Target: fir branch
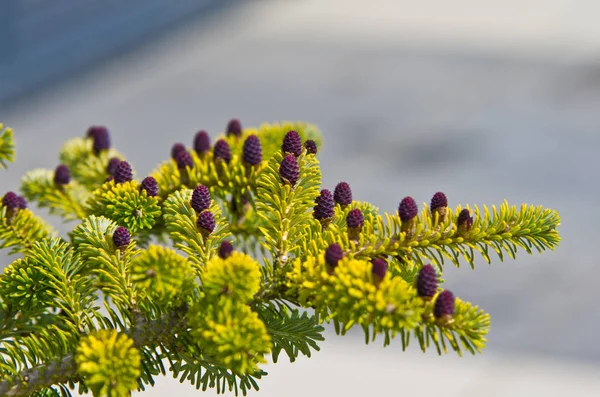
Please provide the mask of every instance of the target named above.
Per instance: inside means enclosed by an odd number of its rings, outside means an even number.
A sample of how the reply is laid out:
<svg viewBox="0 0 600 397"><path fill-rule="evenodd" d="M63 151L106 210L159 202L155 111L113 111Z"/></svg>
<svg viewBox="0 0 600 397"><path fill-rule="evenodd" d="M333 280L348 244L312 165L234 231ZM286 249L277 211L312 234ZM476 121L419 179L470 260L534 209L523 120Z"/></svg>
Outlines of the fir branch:
<svg viewBox="0 0 600 397"><path fill-rule="evenodd" d="M105 183L93 192L87 203L87 209L89 214L99 216L103 216L112 220L118 224L126 227L131 233L135 233L140 230L152 228L161 215L158 198L149 196L146 191L141 190L140 185L137 181L131 181L124 183L116 184L113 180Z"/></svg>
<svg viewBox="0 0 600 397"><path fill-rule="evenodd" d="M78 377L74 354L67 354L61 359L36 366L22 371L17 375L0 381L0 395L14 397L26 396L42 388L57 384L65 383ZM184 314L188 311L185 306L160 318L153 320L142 320L134 327L124 333L134 340L136 346L140 347L155 344L169 339L176 330L185 328Z"/></svg>
<svg viewBox="0 0 600 397"><path fill-rule="evenodd" d="M35 169L26 173L21 181L21 189L24 195L27 200L37 202L40 208L49 208L51 214L56 214L62 216L65 221L84 218L87 214L84 206L89 197L89 192L81 185L77 181L72 181L68 184L63 186L56 185L53 180L54 175L53 171L44 169Z"/></svg>
<svg viewBox="0 0 600 397"><path fill-rule="evenodd" d="M52 227L36 216L28 209L23 209L19 210L15 213L11 213L6 207L0 205L0 249L5 248L11 248L9 254L26 251L31 247L33 243L56 235L57 234Z"/></svg>
<svg viewBox="0 0 600 397"><path fill-rule="evenodd" d="M61 163L66 165L69 169L73 178L87 189L93 190L102 185L109 175L107 169L108 164L110 159L115 157L121 159L125 158L119 152L112 148L107 150L103 150L98 154L94 153L93 148L93 142L91 138L85 138L77 137L69 140L64 144L60 151L59 158Z"/></svg>
<svg viewBox="0 0 600 397"><path fill-rule="evenodd" d="M7 168L6 162L13 162L15 158L15 146L13 132L12 128L6 127L0 122L0 167Z"/></svg>
<svg viewBox="0 0 600 397"><path fill-rule="evenodd" d="M456 222L456 215L463 209L459 205L454 213L449 208L446 220L438 225L434 225L434 221L429 214L427 208L423 210L413 230L409 232L401 232L401 221L397 215L393 216L386 214L387 224L383 233L376 239L372 233L368 239L363 238L356 243L351 242L348 251L357 257L374 257L384 255L408 257L420 265L428 261L441 267L447 258L458 268L462 257L473 267L476 258L474 254L477 250L487 262L491 263L490 252L495 252L501 261L505 254L514 259L519 247L531 255L534 249L541 253L546 249L553 250L561 240L557 229L560 224L560 217L555 210L523 204L518 211L516 206L511 206L505 201L498 210L493 205L491 213L487 206L483 206L483 212L475 205L475 219L471 228L467 231L460 230ZM383 227L383 221L378 221Z"/></svg>
<svg viewBox="0 0 600 397"><path fill-rule="evenodd" d="M311 349L319 351L320 349L316 342L325 340L322 334L325 328L319 325L316 316L309 316L307 312L300 313L298 309L289 310L285 308L277 310L267 306L263 306L258 309L259 315L266 325L273 343L272 354L273 362L276 363L281 352L283 351L288 355L290 362L294 362L298 355L302 354L310 358L311 356Z"/></svg>
<svg viewBox="0 0 600 397"><path fill-rule="evenodd" d="M190 203L192 195L192 191L188 189L183 189L168 197L163 204L163 213L166 228L176 248L187 254L190 260L196 267L199 272L214 253L224 239L230 235L228 224L221 214L221 210L218 204L212 201L209 211L212 213L215 220L215 228L206 238L202 236L197 225L197 215Z"/></svg>
<svg viewBox="0 0 600 397"><path fill-rule="evenodd" d="M131 276L129 269L131 258L137 253L134 240L126 247L119 248L115 246L112 236L117 227L116 223L106 218L91 215L75 228L71 235L75 249L85 262L87 267L81 269L82 273L87 274L91 273L97 275L100 289L113 300L123 318L131 321L131 309L137 307L138 299L137 291L133 287Z"/></svg>
<svg viewBox="0 0 600 397"><path fill-rule="evenodd" d="M282 182L279 173L279 167L283 157L281 153L276 153L271 159L258 181L256 206L258 215L262 219L260 230L264 237L263 246L270 252L276 264L283 266L291 260L290 255L297 255L307 236L307 230L310 226L319 227L312 220L312 209L315 199L318 195L321 182L321 174L318 161L313 155L302 154L298 159L299 177L294 187Z"/></svg>

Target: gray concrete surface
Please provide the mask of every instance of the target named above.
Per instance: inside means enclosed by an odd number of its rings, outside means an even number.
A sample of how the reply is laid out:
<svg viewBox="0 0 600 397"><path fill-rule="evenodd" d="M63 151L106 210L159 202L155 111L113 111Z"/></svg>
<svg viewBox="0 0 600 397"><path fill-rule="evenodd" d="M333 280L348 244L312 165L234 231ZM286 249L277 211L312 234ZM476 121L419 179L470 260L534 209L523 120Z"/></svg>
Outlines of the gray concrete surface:
<svg viewBox="0 0 600 397"><path fill-rule="evenodd" d="M326 135L321 155L325 186L331 188L341 179L351 183L356 199L371 201L386 211L393 211L402 197L410 195L425 203L435 191L444 190L452 203L500 204L505 198L516 204L524 202L555 208L561 213L563 242L557 251L530 257L521 252L517 261L488 265L481 261L476 270L447 268L447 287L492 313L492 328L486 355L460 360L387 350L375 345L363 350L359 336L328 342L319 357L306 363L272 368L273 376L264 381L264 395L282 395L293 381L295 391L327 396L345 389L347 395L366 394L374 383L390 394L403 382L411 382L414 392L424 385L451 395L595 395L600 393L600 346L596 343L600 325L597 297L598 259L595 245L600 215L594 208L600 192L597 153L600 148L600 35L592 17L598 9L597 2L526 2L526 8L517 8L517 1L493 2L494 7L475 6L473 1L462 0L451 6L429 0L422 6L383 0L368 2L326 0L297 2L252 2L204 24L178 31L163 40L106 63L104 67L16 106L0 106L0 118L18 132L19 160L0 180L0 191L16 188L20 174L31 167L55 167L57 150L66 137L83 134L88 125L101 123L110 127L115 145L133 161L140 176L149 173L160 158L167 158L172 142L190 142L195 131L203 127L213 134L222 130L230 117L239 117L246 126L266 121L303 119L318 124ZM175 383L163 381L156 395L171 390Z"/></svg>

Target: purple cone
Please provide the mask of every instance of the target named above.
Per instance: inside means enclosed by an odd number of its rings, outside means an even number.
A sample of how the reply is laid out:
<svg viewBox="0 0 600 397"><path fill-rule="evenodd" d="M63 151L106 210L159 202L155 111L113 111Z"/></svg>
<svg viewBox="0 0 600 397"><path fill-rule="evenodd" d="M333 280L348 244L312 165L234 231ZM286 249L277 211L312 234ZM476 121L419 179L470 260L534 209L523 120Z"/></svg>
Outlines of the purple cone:
<svg viewBox="0 0 600 397"><path fill-rule="evenodd" d="M415 201L412 197L405 197L399 204L398 212L401 220L404 222L410 221L412 219L418 214L418 209L417 205Z"/></svg>
<svg viewBox="0 0 600 397"><path fill-rule="evenodd" d="M209 190L206 186L202 185L198 185L194 190L190 202L192 207L198 214L210 208L211 198Z"/></svg>
<svg viewBox="0 0 600 397"><path fill-rule="evenodd" d="M447 207L448 204L446 195L442 192L438 192L433 195L430 205L430 210L433 211L439 208L446 207Z"/></svg>
<svg viewBox="0 0 600 397"><path fill-rule="evenodd" d="M335 205L332 193L326 189L322 189L320 194L315 200L315 204L313 214L314 218L318 220L329 218L333 217L334 213L334 205Z"/></svg>
<svg viewBox="0 0 600 397"><path fill-rule="evenodd" d="M237 119L233 118L235 119L230 120L227 126L226 131L226 135L229 136L233 136L240 137L242 134L242 129L241 122Z"/></svg>
<svg viewBox="0 0 600 397"><path fill-rule="evenodd" d="M106 170L109 175L114 175L118 166L119 165L121 161L119 158L114 157L109 160Z"/></svg>
<svg viewBox="0 0 600 397"><path fill-rule="evenodd" d="M336 185L334 192L334 201L342 206L346 206L351 204L353 200L352 192L350 187L348 183L344 182L341 182Z"/></svg>
<svg viewBox="0 0 600 397"><path fill-rule="evenodd" d="M299 178L299 167L295 157L292 155L287 155L282 161L280 165L279 172L281 178L285 183L285 181L289 182L292 187L296 184Z"/></svg>
<svg viewBox="0 0 600 397"><path fill-rule="evenodd" d="M231 159L231 152L230 147L227 141L223 139L219 139L215 144L213 150L213 155L214 159L220 158L221 159L227 163L229 163Z"/></svg>
<svg viewBox="0 0 600 397"><path fill-rule="evenodd" d="M362 213L360 209L352 209L348 214L346 218L346 222L348 227L351 228L362 228L362 227L364 223L364 218Z"/></svg>
<svg viewBox="0 0 600 397"><path fill-rule="evenodd" d="M420 269L420 270L416 280L416 285L419 296L426 297L433 297L437 291L438 283L438 277L434 268L431 264L427 264Z"/></svg>
<svg viewBox="0 0 600 397"><path fill-rule="evenodd" d="M194 165L193 159L192 157L187 150L184 150L177 153L175 160L179 169L182 170L186 169L186 167L188 167L192 168Z"/></svg>
<svg viewBox="0 0 600 397"><path fill-rule="evenodd" d="M114 179L117 184L129 182L133 179L133 174L132 169L130 165L127 161L121 161L117 167L115 171Z"/></svg>
<svg viewBox="0 0 600 397"><path fill-rule="evenodd" d="M171 157L172 159L176 159L179 153L183 151L186 151L185 145L184 145L181 143L176 143L172 146L171 151Z"/></svg>
<svg viewBox="0 0 600 397"><path fill-rule="evenodd" d="M150 176L148 176L142 180L140 187L140 190L143 191L145 190L148 196L153 197L158 195L158 187L157 182L154 177Z"/></svg>
<svg viewBox="0 0 600 397"><path fill-rule="evenodd" d="M203 130L199 130L201 131L197 132L194 138L194 149L197 154L201 155L210 152L210 138L207 132Z"/></svg>
<svg viewBox="0 0 600 397"><path fill-rule="evenodd" d="M343 257L344 256L343 251L340 245L333 243L335 244L332 244L326 249L325 254L325 260L328 265L332 268L336 267L338 263Z"/></svg>
<svg viewBox="0 0 600 397"><path fill-rule="evenodd" d="M317 154L317 146L314 140L306 140L304 144L305 149L307 150L307 154Z"/></svg>
<svg viewBox="0 0 600 397"><path fill-rule="evenodd" d="M21 207L20 204L19 196L15 193L11 191L9 191L3 196L2 201L2 205L6 207L9 210L19 209Z"/></svg>
<svg viewBox="0 0 600 397"><path fill-rule="evenodd" d="M285 136L283 140L282 146L282 150L285 155L287 153L292 154L296 157L300 156L302 152L302 144L300 136L297 132L292 130L288 132Z"/></svg>
<svg viewBox="0 0 600 397"><path fill-rule="evenodd" d="M93 149L96 154L98 154L103 150L107 150L111 147L110 140L110 135L106 127L100 126L93 126L88 129L87 136L93 138Z"/></svg>
<svg viewBox="0 0 600 397"><path fill-rule="evenodd" d="M215 220L213 214L209 211L205 211L199 214L197 221L197 227L206 232L209 234L213 232L215 228L216 225Z"/></svg>
<svg viewBox="0 0 600 397"><path fill-rule="evenodd" d="M372 260L372 273L380 279L380 280L383 279L388 269L388 264L386 260L382 258L376 258Z"/></svg>
<svg viewBox="0 0 600 397"><path fill-rule="evenodd" d="M469 210L465 208L466 209L462 209L457 218L457 223L458 227L463 228L467 231L472 227L473 222L473 218Z"/></svg>
<svg viewBox="0 0 600 397"><path fill-rule="evenodd" d="M259 165L262 161L262 148L260 140L256 135L250 135L245 139L243 147L243 160L246 164L253 165Z"/></svg>
<svg viewBox="0 0 600 397"><path fill-rule="evenodd" d="M220 245L218 251L219 258L226 259L232 255L233 251L233 247L230 241L223 241Z"/></svg>
<svg viewBox="0 0 600 397"><path fill-rule="evenodd" d="M437 318L441 318L445 316L450 316L454 313L455 303L455 298L451 291L445 290L439 294L436 300L434 308L434 316Z"/></svg>
<svg viewBox="0 0 600 397"><path fill-rule="evenodd" d="M56 185L64 185L69 184L71 178L69 169L66 165L62 164L55 169L54 178L53 180Z"/></svg>
<svg viewBox="0 0 600 397"><path fill-rule="evenodd" d="M125 247L129 245L130 243L130 234L127 228L126 228L122 226L118 226L113 233L113 241L116 247L119 248Z"/></svg>

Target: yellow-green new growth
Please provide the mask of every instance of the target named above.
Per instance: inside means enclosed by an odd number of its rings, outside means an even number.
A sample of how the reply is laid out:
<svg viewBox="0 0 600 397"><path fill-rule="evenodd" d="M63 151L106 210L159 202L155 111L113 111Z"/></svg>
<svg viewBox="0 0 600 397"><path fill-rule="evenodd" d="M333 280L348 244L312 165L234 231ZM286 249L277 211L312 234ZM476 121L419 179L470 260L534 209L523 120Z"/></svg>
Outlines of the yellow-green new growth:
<svg viewBox="0 0 600 397"><path fill-rule="evenodd" d="M233 301L242 302L249 302L259 290L261 278L260 265L248 255L234 251L229 258L225 259L218 257L214 257L208 262L203 270L201 278L203 290L206 295L206 299L217 299L221 297L227 297Z"/></svg>
<svg viewBox="0 0 600 397"><path fill-rule="evenodd" d="M98 154L94 153L93 148L93 142L91 138L85 138L77 137L69 140L64 144L60 151L59 158L59 162L66 165L69 169L73 178L89 190L94 190L104 182L109 175L107 171L107 167L110 159L114 157L121 159L124 158L119 152L112 148L107 150L103 150Z"/></svg>
<svg viewBox="0 0 600 397"><path fill-rule="evenodd" d="M81 339L76 352L76 361L78 371L95 397L123 397L130 396L132 390L138 388L137 380L140 375L141 359L140 353L134 345L134 341L126 335L118 333L114 330L100 330Z"/></svg>
<svg viewBox="0 0 600 397"><path fill-rule="evenodd" d="M271 340L264 322L259 318L258 314L245 304L234 301L225 296L216 300L212 299L203 299L193 306L188 313L188 323L192 337L205 354L224 365L235 373L244 374L251 374L258 370L258 364L266 362L265 355L271 351Z"/></svg>
<svg viewBox="0 0 600 397"><path fill-rule="evenodd" d="M499 259L514 258L519 247L530 253L557 247L560 218L553 209L529 206L470 207L468 226L457 218L463 207L431 211L427 208L406 212L381 213L372 203L355 200L327 212L325 229L313 209L323 187L319 162L306 148L283 161L282 139L291 130L322 145L317 128L305 123L284 123L244 129L239 136L218 136L230 146L231 160L215 159L210 151L199 155L190 149L193 165L180 170L173 159L162 163L153 174L158 186L158 196L151 196L128 174L106 183L109 158L122 156L112 149L92 150L93 132L65 143L58 160L70 168L72 177L54 180L51 170L33 170L21 180L24 196L66 219L80 221L63 240L12 193L0 204L0 247L24 255L6 268L0 280L0 395L69 396L72 389L104 396L121 396L154 384L155 376L168 373L199 388L242 393L258 388L256 380L267 374L259 368L270 352L275 363L283 351L292 362L301 354L310 357L323 339L322 323L331 322L342 335L356 325L364 330L367 343L381 335L386 346L395 336L406 349L412 339L423 349L478 353L485 347L490 321L488 313L440 288L445 263L474 265L478 258L490 262L495 251ZM242 161L244 140L256 134L262 147L262 162L251 166ZM429 293L419 296L416 279L426 262L436 266ZM210 205L204 189L202 205L191 203L192 191L201 183L210 189ZM12 158L2 152L13 132L0 129L0 161ZM362 225L349 230L346 217L351 213ZM234 244L226 253L217 254L224 239Z"/></svg>
<svg viewBox="0 0 600 397"><path fill-rule="evenodd" d="M156 303L164 305L174 305L181 304L182 300L188 294L192 291L195 285L195 274L193 269L188 260L173 250L165 247L155 245L151 245L145 250L141 250L138 256L134 257L130 266L132 276L131 277L133 284L141 297L146 296Z"/></svg>
<svg viewBox="0 0 600 397"><path fill-rule="evenodd" d="M0 167L5 168L7 167L6 162L13 162L15 158L15 147L13 131L10 127L5 127L0 121Z"/></svg>
<svg viewBox="0 0 600 397"><path fill-rule="evenodd" d="M148 196L146 190L140 190L140 183L135 180L120 184L117 184L113 181L106 182L93 192L87 203L89 213L98 216L104 216L115 221L120 225L125 226L132 234L142 229L151 229L161 214L158 198Z"/></svg>

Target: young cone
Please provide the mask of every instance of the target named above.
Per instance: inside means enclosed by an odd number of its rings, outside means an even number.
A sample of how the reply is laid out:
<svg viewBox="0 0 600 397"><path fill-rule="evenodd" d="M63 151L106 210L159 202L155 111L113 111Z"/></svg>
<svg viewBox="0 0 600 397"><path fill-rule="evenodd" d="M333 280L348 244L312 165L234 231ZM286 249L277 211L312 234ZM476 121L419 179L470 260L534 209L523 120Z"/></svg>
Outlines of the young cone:
<svg viewBox="0 0 600 397"><path fill-rule="evenodd" d="M347 214L346 221L347 225L348 235L351 240L358 240L361 231L364 224L364 217L360 209L353 209Z"/></svg>

